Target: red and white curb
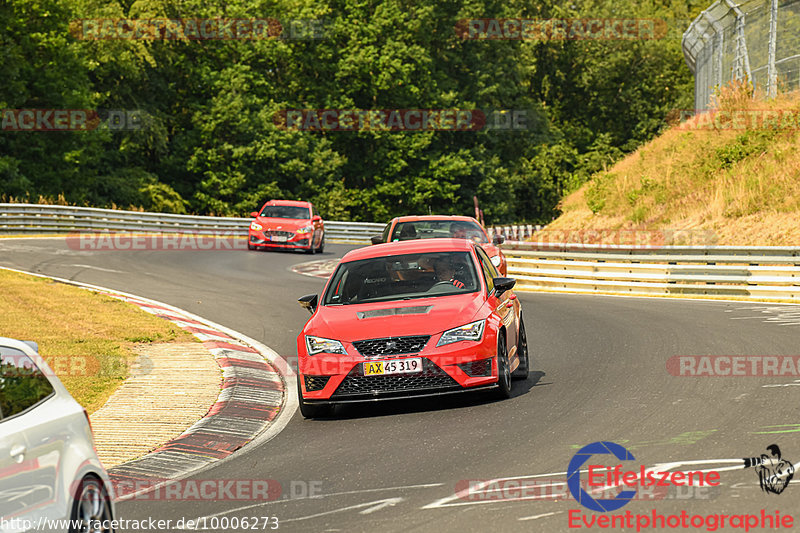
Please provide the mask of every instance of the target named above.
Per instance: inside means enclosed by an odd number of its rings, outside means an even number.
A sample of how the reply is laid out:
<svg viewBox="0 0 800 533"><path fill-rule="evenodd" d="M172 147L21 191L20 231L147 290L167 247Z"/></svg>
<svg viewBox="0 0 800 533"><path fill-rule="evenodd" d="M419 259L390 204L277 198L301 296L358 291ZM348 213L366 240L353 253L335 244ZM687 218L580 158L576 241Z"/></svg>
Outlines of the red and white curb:
<svg viewBox="0 0 800 533"><path fill-rule="evenodd" d="M291 267L292 271L298 274L324 279L328 279L341 259L340 257L336 259L328 260L319 260L311 261L295 265Z"/></svg>
<svg viewBox="0 0 800 533"><path fill-rule="evenodd" d="M271 439L285 427L297 407L293 372L286 361L270 348L246 336L181 309L164 303L106 288L9 268L3 269L50 279L87 289L134 304L147 312L170 321L197 337L214 356L223 373L222 390L205 417L198 421L179 436L142 457L110 469L109 474L114 486L148 487L140 491L122 495L119 499L127 499L156 488L168 482L195 474L230 457L233 453L252 443L254 447Z"/></svg>

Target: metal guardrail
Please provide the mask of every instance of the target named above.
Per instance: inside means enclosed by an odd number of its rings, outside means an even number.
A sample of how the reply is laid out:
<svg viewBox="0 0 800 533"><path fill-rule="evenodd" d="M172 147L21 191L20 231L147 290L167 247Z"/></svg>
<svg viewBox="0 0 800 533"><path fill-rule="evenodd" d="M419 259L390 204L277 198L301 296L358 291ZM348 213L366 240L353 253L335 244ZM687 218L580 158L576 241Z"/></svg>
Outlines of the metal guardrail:
<svg viewBox="0 0 800 533"><path fill-rule="evenodd" d="M734 297L757 300L800 300L800 247L674 246L634 246L583 244L557 244L508 241L502 248L508 260L508 274L518 279L518 287L524 290L549 290L585 293L607 293L637 295L676 295ZM245 236L251 219L178 215L77 207L24 204L0 204L0 233L11 234L72 233L91 232L191 233ZM370 236L380 233L385 224L326 221L327 240L367 245ZM519 236L532 232L529 226L496 228L508 237Z"/></svg>
<svg viewBox="0 0 800 533"><path fill-rule="evenodd" d="M325 227L328 234L328 239L335 242L359 244L370 244L370 237L379 234L383 231L385 224L381 223L350 222L330 221L325 221Z"/></svg>
<svg viewBox="0 0 800 533"><path fill-rule="evenodd" d="M585 293L606 293L636 295L675 295L733 297L757 300L800 300L800 247L672 246L635 247L614 245L550 244L510 242L502 246L508 261L508 275L517 279L520 289L563 291Z"/></svg>
<svg viewBox="0 0 800 533"><path fill-rule="evenodd" d="M252 218L218 217L183 215L52 205L0 203L0 234L11 234L73 233L111 231L120 232L161 233L178 233L189 232L206 235L237 235L246 236ZM369 244L369 237L382 231L384 224L351 222L325 221L326 239L330 242L340 242L358 244Z"/></svg>

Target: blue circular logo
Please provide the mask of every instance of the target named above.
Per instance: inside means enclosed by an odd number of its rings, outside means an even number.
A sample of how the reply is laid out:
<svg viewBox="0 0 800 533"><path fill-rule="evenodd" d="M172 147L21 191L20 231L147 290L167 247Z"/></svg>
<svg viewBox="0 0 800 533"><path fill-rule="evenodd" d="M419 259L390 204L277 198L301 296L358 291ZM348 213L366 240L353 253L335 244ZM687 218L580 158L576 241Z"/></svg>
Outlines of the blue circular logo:
<svg viewBox="0 0 800 533"><path fill-rule="evenodd" d="M635 460L634 456L624 447L615 443L606 441L598 441L583 447L574 455L569 464L567 474L567 483L572 496L583 506L594 511L607 512L619 509L627 504L636 494L636 490L628 490L620 492L616 497L608 499L596 499L591 496L581 487L580 468L594 455L611 454L621 461L628 461Z"/></svg>

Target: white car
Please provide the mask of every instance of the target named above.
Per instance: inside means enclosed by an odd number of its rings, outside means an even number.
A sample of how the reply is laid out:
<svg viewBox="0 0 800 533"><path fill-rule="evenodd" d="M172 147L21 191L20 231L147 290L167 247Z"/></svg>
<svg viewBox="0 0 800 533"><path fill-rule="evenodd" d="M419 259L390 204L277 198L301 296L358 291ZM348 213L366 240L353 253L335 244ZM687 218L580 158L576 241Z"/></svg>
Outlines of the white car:
<svg viewBox="0 0 800 533"><path fill-rule="evenodd" d="M0 337L0 533L14 533L28 531L76 532L81 531L112 531L110 523L114 516L113 497L110 480L95 451L93 437L87 413L71 396L39 354L35 343Z"/></svg>

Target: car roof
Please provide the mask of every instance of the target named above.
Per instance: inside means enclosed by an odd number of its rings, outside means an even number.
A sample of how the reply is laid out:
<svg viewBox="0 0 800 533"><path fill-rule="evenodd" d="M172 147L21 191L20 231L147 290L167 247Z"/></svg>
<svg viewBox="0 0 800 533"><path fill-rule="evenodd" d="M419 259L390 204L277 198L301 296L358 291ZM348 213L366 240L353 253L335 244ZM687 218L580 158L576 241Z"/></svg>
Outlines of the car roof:
<svg viewBox="0 0 800 533"><path fill-rule="evenodd" d="M468 216L454 215L407 215L405 216L397 217L392 221L401 222L430 221L446 220L455 221L460 221L476 223L480 225L476 219Z"/></svg>
<svg viewBox="0 0 800 533"><path fill-rule="evenodd" d="M443 238L432 238L430 239L418 239L385 243L370 246L350 251L343 258L341 262L347 262L396 255L411 253L442 252L469 251L477 245L472 241L465 239Z"/></svg>
<svg viewBox="0 0 800 533"><path fill-rule="evenodd" d="M306 201L284 200L270 200L265 203L265 205L277 205L288 206L309 207L312 205L311 202Z"/></svg>

